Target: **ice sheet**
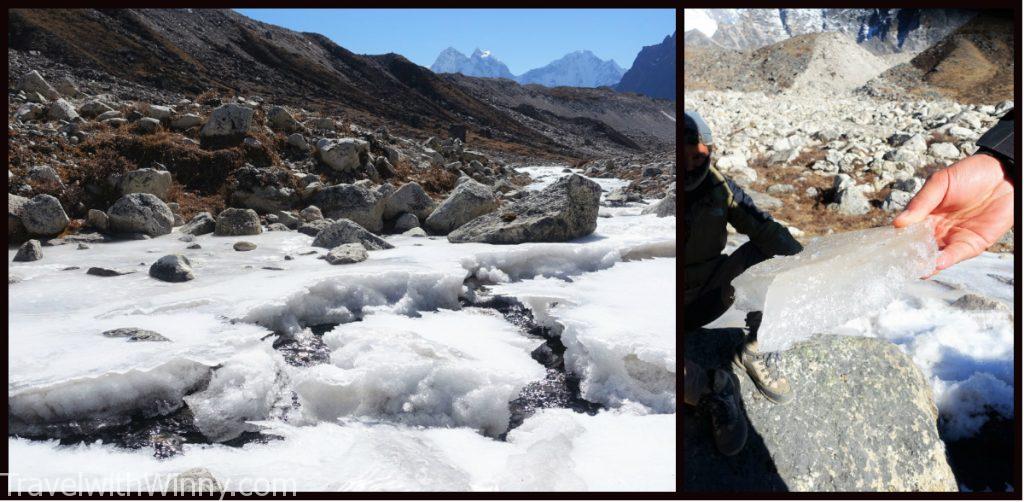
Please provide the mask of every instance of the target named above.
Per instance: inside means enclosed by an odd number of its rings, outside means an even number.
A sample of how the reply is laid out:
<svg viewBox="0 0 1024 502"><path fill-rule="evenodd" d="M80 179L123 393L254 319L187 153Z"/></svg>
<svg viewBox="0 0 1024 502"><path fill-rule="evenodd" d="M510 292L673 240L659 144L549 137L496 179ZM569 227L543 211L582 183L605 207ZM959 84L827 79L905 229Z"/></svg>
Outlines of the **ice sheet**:
<svg viewBox="0 0 1024 502"><path fill-rule="evenodd" d="M8 481L9 489L54 488L72 489L81 487L162 490L173 475L198 466L208 468L226 490L331 491L459 491L528 490L670 491L675 489L675 416L604 412L591 416L564 410L543 410L529 419L505 442L490 439L467 428L425 428L366 422L321 423L315 426L297 427L276 422L260 424L283 439L236 448L220 445L186 446L184 454L159 460L145 451L130 451L99 443L63 447L54 441L31 441L9 437L11 475ZM543 455L555 439L562 448L553 456Z"/></svg>
<svg viewBox="0 0 1024 502"><path fill-rule="evenodd" d="M926 222L902 229L883 227L837 234L814 239L798 255L773 258L752 267L732 282L736 292L736 306L742 310L764 312L758 335L759 349L764 352L781 351L802 340L883 307L893 300L908 283L932 272L938 254L932 229Z"/></svg>
<svg viewBox="0 0 1024 502"><path fill-rule="evenodd" d="M501 317L463 308L459 297L468 293L462 282L471 275L495 274L498 282L549 276L578 280L597 270L612 270L626 260L675 255L675 219L639 215L639 208L604 208L595 234L570 243L532 243L514 246L452 244L441 238L386 237L396 248L371 252L368 261L335 267L306 254L313 238L292 232L269 232L243 238L256 244L258 249L240 254L231 248L240 237L199 236L200 250L188 250L177 232L148 240L91 245L91 250L77 250L74 245L46 247L42 261L10 264L11 273L22 281L9 285L10 417L30 423L101 420L113 423L141 412L161 413L189 401L202 432L218 441L253 428L252 420L264 419L286 439L240 447L186 445L185 453L157 462L149 449L126 451L98 444L63 448L51 442L8 438L22 476L85 473L86 479L179 472L201 464L227 477L284 475L306 489L494 489L517 486L515 480L499 482L509 455L523 453L526 447L495 441L478 432L496 430L507 417L496 411L522 383L544 376L528 353L540 342L512 329ZM359 376L351 379L367 401L389 395L436 412L450 428L406 425L395 415L366 413L368 423L340 425L287 413L295 427L281 424L278 395L290 396L303 369L282 366L276 354L265 351L272 331L290 335L310 324L354 321L326 338L342 366L324 365ZM635 480L668 489L675 485L659 467L618 465L618 471L636 476L617 478L610 472L596 473L603 466L616 467L615 459L572 459L577 466L591 466L594 472L565 473L565 479L582 478L588 486L644 490ZM648 419L629 407L616 431L637 448L632 457L663 461L672 449L648 450L672 444L646 439L648 433L668 437L670 416ZM162 283L147 276L147 264L169 253L185 253L192 261L197 279L183 284ZM101 336L102 331L125 327L147 328L166 336L171 342L133 342ZM386 372L403 367L425 368L430 385L408 395L393 389L413 381L413 375ZM104 278L84 274L90 266L137 269L132 275ZM530 486L568 486L562 477ZM586 433L574 436L573 449L586 445ZM333 380L308 381L329 388ZM595 417L573 416L587 424Z"/></svg>
<svg viewBox="0 0 1024 502"><path fill-rule="evenodd" d="M311 421L329 421L350 417L382 418L397 423L426 426L467 426L494 437L506 431L510 416L508 405L526 384L545 378L545 368L529 356L541 341L526 337L496 312L473 308L458 311L427 312L416 318L389 313L373 313L359 323L341 325L324 336L324 341L331 350L331 363L301 370L293 377L304 416Z"/></svg>

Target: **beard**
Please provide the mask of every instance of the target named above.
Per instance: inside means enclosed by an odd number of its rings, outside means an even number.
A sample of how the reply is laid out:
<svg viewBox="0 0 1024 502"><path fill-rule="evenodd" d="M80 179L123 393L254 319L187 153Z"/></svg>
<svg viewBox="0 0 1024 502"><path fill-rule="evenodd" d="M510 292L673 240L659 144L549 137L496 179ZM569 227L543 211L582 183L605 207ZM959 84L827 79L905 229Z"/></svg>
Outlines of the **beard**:
<svg viewBox="0 0 1024 502"><path fill-rule="evenodd" d="M685 192L689 192L695 190L703 181L706 177L709 171L711 159L711 155L708 155L703 162L692 169L687 168L690 166L683 166L687 169L684 172L683 188ZM689 163L692 162L688 159L683 162Z"/></svg>

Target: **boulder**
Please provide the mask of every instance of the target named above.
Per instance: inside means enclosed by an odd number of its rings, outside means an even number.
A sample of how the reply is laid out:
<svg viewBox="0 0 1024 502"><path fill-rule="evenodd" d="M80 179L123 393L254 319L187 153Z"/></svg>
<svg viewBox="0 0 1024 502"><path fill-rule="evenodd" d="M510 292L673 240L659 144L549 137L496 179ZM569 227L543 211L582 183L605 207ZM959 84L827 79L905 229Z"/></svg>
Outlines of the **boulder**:
<svg viewBox="0 0 1024 502"><path fill-rule="evenodd" d="M193 114L185 114L171 120L170 125L173 129L180 130L189 129L201 125L203 122L200 116Z"/></svg>
<svg viewBox="0 0 1024 502"><path fill-rule="evenodd" d="M303 222L291 211L275 211L272 216L276 216L279 223L283 224L286 228L291 229L295 229Z"/></svg>
<svg viewBox="0 0 1024 502"><path fill-rule="evenodd" d="M576 239L590 234L596 229L601 189L596 182L576 174L563 177L543 190L491 213L478 217L455 230L448 236L449 242L484 242L494 244L516 244L526 242L561 242Z"/></svg>
<svg viewBox="0 0 1024 502"><path fill-rule="evenodd" d="M16 87L28 93L37 93L48 99L53 100L61 98L61 95L35 70L33 70L21 77L17 83Z"/></svg>
<svg viewBox="0 0 1024 502"><path fill-rule="evenodd" d="M142 341L161 342L170 341L169 339L154 331L133 327L127 327L125 328L119 328L102 332L102 335L109 338L124 338L132 342Z"/></svg>
<svg viewBox="0 0 1024 502"><path fill-rule="evenodd" d="M85 274L101 277L112 277L131 274L131 273L135 273L135 270L125 269L110 269L102 267L90 267Z"/></svg>
<svg viewBox="0 0 1024 502"><path fill-rule="evenodd" d="M230 203L235 206L254 209L259 212L269 212L289 209L299 201L299 195L296 189L298 181L290 171L277 167L271 167L259 168L247 165L233 172L233 180L229 185Z"/></svg>
<svg viewBox="0 0 1024 502"><path fill-rule="evenodd" d="M415 182L410 182L403 185L393 192L386 198L382 217L386 220L391 220L403 213L409 213L414 215L421 220L426 219L434 209L436 204L419 184Z"/></svg>
<svg viewBox="0 0 1024 502"><path fill-rule="evenodd" d="M321 189L312 197L310 202L319 208L328 219L347 218L375 233L382 231L383 226L384 199L375 191L353 184L339 184Z"/></svg>
<svg viewBox="0 0 1024 502"><path fill-rule="evenodd" d="M272 130L286 133L290 133L301 129L303 127L292 116L289 112L282 107L278 106L273 106L267 114L267 118L269 125Z"/></svg>
<svg viewBox="0 0 1024 502"><path fill-rule="evenodd" d="M311 205L300 211L300 216L303 221L308 222L317 220L321 220L324 218L322 213L320 209L316 206Z"/></svg>
<svg viewBox="0 0 1024 502"><path fill-rule="evenodd" d="M882 205L882 209L887 212L891 212L902 211L913 197L911 193L900 190L892 189Z"/></svg>
<svg viewBox="0 0 1024 502"><path fill-rule="evenodd" d="M27 201L21 206L20 213L21 222L29 235L47 237L51 237L59 234L64 231L70 221L58 199L48 194L41 194L35 196Z"/></svg>
<svg viewBox="0 0 1024 502"><path fill-rule="evenodd" d="M47 111L48 117L52 120L61 120L70 122L80 118L75 108L70 103L63 99L57 99L49 104Z"/></svg>
<svg viewBox="0 0 1024 502"><path fill-rule="evenodd" d="M333 265L347 264L356 263L364 261L369 257L366 249L361 243L349 243L342 244L333 248L325 255L324 259L329 263Z"/></svg>
<svg viewBox="0 0 1024 502"><path fill-rule="evenodd" d="M110 232L123 234L140 233L153 237L170 233L173 227L174 219L172 212L166 204L154 195L146 193L133 193L122 196L107 211Z"/></svg>
<svg viewBox="0 0 1024 502"><path fill-rule="evenodd" d="M178 254L173 254L164 256L152 264L149 270L149 275L159 280L167 282L183 282L191 280L195 278L192 270L190 261L186 256Z"/></svg>
<svg viewBox="0 0 1024 502"><path fill-rule="evenodd" d="M369 143L363 140L355 138L342 138L336 140L324 139L320 140L317 145L320 159L334 171L351 173L367 162L369 155Z"/></svg>
<svg viewBox="0 0 1024 502"><path fill-rule="evenodd" d="M781 353L780 364L794 391L794 401L777 406L761 396L745 372L738 373L743 414L749 423L749 435L745 448L733 457L723 457L717 450L712 439L709 413L684 405L682 462L684 466L682 485L684 491L832 491L914 492L925 491L957 491L957 484L947 460L946 448L937 431L938 416L930 385L913 361L898 346L879 338L820 335ZM741 329L700 329L684 335L685 356L704 367L732 368L731 357L743 334Z"/></svg>
<svg viewBox="0 0 1024 502"><path fill-rule="evenodd" d="M174 109L168 106L154 105L148 105L146 113L146 117L156 119L158 122L162 120L169 119L174 113Z"/></svg>
<svg viewBox="0 0 1024 502"><path fill-rule="evenodd" d="M122 194L141 193L151 194L163 200L167 199L172 183L172 174L168 171L149 168L144 168L128 172L121 176L118 185Z"/></svg>
<svg viewBox="0 0 1024 502"><path fill-rule="evenodd" d="M64 184L56 170L52 167L47 165L39 165L31 168L26 174L25 179L31 184L44 190L53 191L63 188Z"/></svg>
<svg viewBox="0 0 1024 502"><path fill-rule="evenodd" d="M220 493L224 490L210 471L204 468L194 468L182 473L168 482L166 492L177 496L186 495L208 495Z"/></svg>
<svg viewBox="0 0 1024 502"><path fill-rule="evenodd" d="M13 259L16 262L27 262L40 260L42 256L41 242L35 239L31 239L22 244Z"/></svg>
<svg viewBox="0 0 1024 502"><path fill-rule="evenodd" d="M15 115L16 119L22 121L37 120L42 118L45 114L46 110L42 105L34 103L27 103L22 105L16 110Z"/></svg>
<svg viewBox="0 0 1024 502"><path fill-rule="evenodd" d="M870 211L871 207L870 203L864 194L863 187L856 185L851 185L839 190L837 194L837 203L836 210L842 214L852 216L861 215Z"/></svg>
<svg viewBox="0 0 1024 502"><path fill-rule="evenodd" d="M102 101L94 99L83 103L78 109L78 113L83 116L89 118L94 118L108 112L114 111L113 107Z"/></svg>
<svg viewBox="0 0 1024 502"><path fill-rule="evenodd" d="M259 215L251 209L229 208L222 211L217 217L214 231L214 235L223 236L254 235L262 233L262 228L260 224Z"/></svg>
<svg viewBox="0 0 1024 502"><path fill-rule="evenodd" d="M304 152L309 150L309 146L304 137L301 133L296 132L288 136L286 143L290 146Z"/></svg>
<svg viewBox="0 0 1024 502"><path fill-rule="evenodd" d="M323 219L319 219L302 223L297 229L298 232L310 236L315 237L323 230L333 223L331 220Z"/></svg>
<svg viewBox="0 0 1024 502"><path fill-rule="evenodd" d="M87 214L86 225L101 232L106 232L109 227L109 219L105 212L97 209L89 209Z"/></svg>
<svg viewBox="0 0 1024 502"><path fill-rule="evenodd" d="M213 111L210 117L200 131L200 140L203 145L216 148L236 146L241 143L252 127L253 109L233 103L220 106Z"/></svg>
<svg viewBox="0 0 1024 502"><path fill-rule="evenodd" d="M361 243L366 250L377 250L394 248L391 244L349 219L341 219L325 226L316 236L312 246L332 249L342 244L353 243Z"/></svg>
<svg viewBox="0 0 1024 502"><path fill-rule="evenodd" d="M247 241L237 241L233 246L233 250L242 252L255 250L257 248L257 244Z"/></svg>
<svg viewBox="0 0 1024 502"><path fill-rule="evenodd" d="M420 226L420 221L415 214L408 213L404 213L395 219L393 230L398 233L401 233Z"/></svg>
<svg viewBox="0 0 1024 502"><path fill-rule="evenodd" d="M143 134L151 134L157 132L161 129L160 121L154 118L150 117L144 117L136 122L137 126L139 132Z"/></svg>
<svg viewBox="0 0 1024 502"><path fill-rule="evenodd" d="M423 229L419 227L415 227L407 230L401 234L404 236L414 237L416 238L427 237L426 233Z"/></svg>
<svg viewBox="0 0 1024 502"><path fill-rule="evenodd" d="M471 179L467 179L456 187L445 200L440 203L426 219L425 223L428 229L437 234L447 234L476 218L495 210L498 206L498 202L490 188Z"/></svg>
<svg viewBox="0 0 1024 502"><path fill-rule="evenodd" d="M13 243L21 241L27 233L21 218L23 207L30 199L9 193L8 198L9 203L8 206L9 211L8 218L8 229L9 243Z"/></svg>
<svg viewBox="0 0 1024 502"><path fill-rule="evenodd" d="M676 195L674 191L670 192L666 193L666 196L657 202L643 209L641 214L654 214L658 217L676 216Z"/></svg>
<svg viewBox="0 0 1024 502"><path fill-rule="evenodd" d="M950 143L938 142L939 143L934 143L929 146L928 153L933 156L940 159L958 159L961 155L960 150L954 145Z"/></svg>
<svg viewBox="0 0 1024 502"><path fill-rule="evenodd" d="M197 214L187 223L180 228L180 230L183 234L194 236L208 234L214 232L216 227L216 221L210 212L202 212Z"/></svg>

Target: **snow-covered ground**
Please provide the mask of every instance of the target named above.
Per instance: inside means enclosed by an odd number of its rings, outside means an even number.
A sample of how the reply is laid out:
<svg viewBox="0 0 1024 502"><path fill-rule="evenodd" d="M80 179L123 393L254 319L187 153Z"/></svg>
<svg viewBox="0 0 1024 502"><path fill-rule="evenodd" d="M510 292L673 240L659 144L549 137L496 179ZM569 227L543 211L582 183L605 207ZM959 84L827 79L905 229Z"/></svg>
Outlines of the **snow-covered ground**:
<svg viewBox="0 0 1024 502"><path fill-rule="evenodd" d="M87 251L68 245L44 248L44 260L10 265L9 339L11 433L30 436L87 435L100 428L167 413L187 403L209 444L186 444L181 454L158 460L149 448L131 450L97 442L62 446L56 441L9 437L11 487L49 480L76 479L77 485L150 481L194 467L206 467L229 489L257 479L273 479L299 490L673 490L675 486L675 219L639 214L642 207L602 208L596 233L575 242L505 246L448 243L444 238L387 237L396 248L372 252L365 263L332 266L310 254L312 238L295 232L269 232L245 238L202 236L195 239L203 248L190 251L177 232L150 240L91 245ZM478 299L467 277L532 306L538 321L562 332L567 368L581 379L583 397L603 406L595 416L564 409L541 409L502 439L509 422L509 403L526 385L545 378L545 368L530 355L542 342L491 309L463 306ZM310 366L292 366L272 344L271 332L303 341L315 336L310 326L337 325L322 336L329 357ZM148 264L169 253L182 253L191 259L197 279L186 283L163 283L147 276ZM134 326L162 333L170 342L133 342L101 335L105 330ZM563 175L561 166L528 168L539 188ZM283 438L234 446L221 444L251 430ZM84 273L91 266L137 270L120 277L97 277ZM255 251L235 252L231 245L241 239L258 244ZM624 184L618 180L597 180L606 190ZM536 293L560 301L553 306L538 300Z"/></svg>
<svg viewBox="0 0 1024 502"><path fill-rule="evenodd" d="M896 298L883 307L834 327L833 332L846 335L882 337L900 346L916 363L931 382L937 406L941 414L940 429L945 440L955 440L975 435L992 412L1013 419L1014 397L1014 254L984 253L979 256L956 265L926 280L915 280L896 294ZM968 292L998 301L1005 309L965 310L950 305ZM734 307L712 325L717 326L743 326L744 313ZM730 236L729 252L747 240L744 236Z"/></svg>

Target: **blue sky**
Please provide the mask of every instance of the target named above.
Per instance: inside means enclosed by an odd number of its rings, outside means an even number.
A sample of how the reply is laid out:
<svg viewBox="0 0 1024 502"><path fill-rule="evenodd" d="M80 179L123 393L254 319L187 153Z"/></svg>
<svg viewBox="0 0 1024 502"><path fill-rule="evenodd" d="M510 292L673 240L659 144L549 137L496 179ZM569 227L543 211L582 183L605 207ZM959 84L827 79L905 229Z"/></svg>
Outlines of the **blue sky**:
<svg viewBox="0 0 1024 502"><path fill-rule="evenodd" d="M240 13L254 19L294 30L323 34L347 49L360 54L398 53L418 64L429 67L440 52L450 46L468 55L477 47L490 51L516 75L544 65L574 50L588 49L603 59L613 59L627 70L642 46L656 44L675 31L675 11L671 9L235 9Z"/></svg>

